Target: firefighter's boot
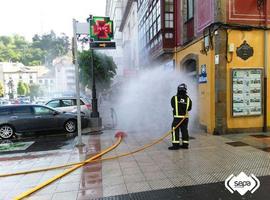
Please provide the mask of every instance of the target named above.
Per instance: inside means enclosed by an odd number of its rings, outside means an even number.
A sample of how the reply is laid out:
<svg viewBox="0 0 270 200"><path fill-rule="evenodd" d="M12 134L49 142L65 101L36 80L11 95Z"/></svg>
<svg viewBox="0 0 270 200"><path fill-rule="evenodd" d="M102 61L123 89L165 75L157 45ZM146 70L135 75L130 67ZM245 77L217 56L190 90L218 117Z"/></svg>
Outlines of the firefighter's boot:
<svg viewBox="0 0 270 200"><path fill-rule="evenodd" d="M167 148L170 150L176 150L180 149L180 145L178 144L172 143L174 144L170 147Z"/></svg>
<svg viewBox="0 0 270 200"><path fill-rule="evenodd" d="M183 144L179 147L182 149L188 149L189 147L189 145L184 143L185 144Z"/></svg>

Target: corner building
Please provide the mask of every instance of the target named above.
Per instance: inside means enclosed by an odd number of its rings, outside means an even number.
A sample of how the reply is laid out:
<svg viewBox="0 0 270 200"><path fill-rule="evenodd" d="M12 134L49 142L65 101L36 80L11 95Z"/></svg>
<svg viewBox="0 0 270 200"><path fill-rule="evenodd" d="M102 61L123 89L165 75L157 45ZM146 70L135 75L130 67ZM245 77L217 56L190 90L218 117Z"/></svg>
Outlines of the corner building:
<svg viewBox="0 0 270 200"><path fill-rule="evenodd" d="M270 93L270 49L270 32L269 28L270 18L270 0L260 0L256 1L252 0L222 0L218 1L212 0L176 0L168 1L164 0L165 5L160 9L168 8L171 3L175 7L168 13L174 13L166 17L166 11L161 16L161 30L153 36L152 40L145 39L145 45L151 54L151 49L157 49L153 52L159 52L164 54L169 53L173 48L173 60L177 70L191 74L196 79L198 91L198 101L199 125L209 133L214 134L221 134L251 131L265 131L270 129L270 98L268 97ZM171 28L165 28L166 22ZM146 34L150 39L153 34ZM151 48L153 42L158 44ZM171 25L170 23L171 16L173 20ZM156 37L158 42L154 42Z"/></svg>

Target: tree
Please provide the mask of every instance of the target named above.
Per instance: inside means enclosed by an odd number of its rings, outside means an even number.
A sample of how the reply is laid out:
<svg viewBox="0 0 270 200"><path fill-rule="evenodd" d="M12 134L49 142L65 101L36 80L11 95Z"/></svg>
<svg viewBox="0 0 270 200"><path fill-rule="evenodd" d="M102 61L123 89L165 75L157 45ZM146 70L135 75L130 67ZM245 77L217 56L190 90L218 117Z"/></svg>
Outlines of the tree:
<svg viewBox="0 0 270 200"><path fill-rule="evenodd" d="M51 30L50 34L45 34L41 36L37 35L34 36L32 40L33 40L32 48L38 48L45 52L45 64L51 65L53 60L57 57L65 55L68 53L70 43L69 42L69 37L64 34L63 33L61 37L56 36L56 34L52 31Z"/></svg>
<svg viewBox="0 0 270 200"><path fill-rule="evenodd" d="M27 88L26 88L24 83L20 81L21 82L18 82L17 90L17 94L20 96L25 96L27 91Z"/></svg>
<svg viewBox="0 0 270 200"><path fill-rule="evenodd" d="M3 84L4 83L0 82L0 97L3 97L4 95L4 89Z"/></svg>
<svg viewBox="0 0 270 200"><path fill-rule="evenodd" d="M35 97L40 96L41 96L43 92L41 90L39 85L37 84L32 84L28 87L30 88L30 97L32 101Z"/></svg>
<svg viewBox="0 0 270 200"><path fill-rule="evenodd" d="M30 89L28 84L23 82L22 84L24 85L25 91L25 95L29 95L30 93Z"/></svg>
<svg viewBox="0 0 270 200"><path fill-rule="evenodd" d="M117 67L112 58L104 54L99 53L94 51L93 56L94 73L96 80L97 85L97 89L101 90L109 88L112 80L113 78L116 74L116 69ZM91 62L91 58L92 54L91 51L83 51L79 53L79 57L80 77L81 83L86 87L91 88L92 86L92 77Z"/></svg>
<svg viewBox="0 0 270 200"><path fill-rule="evenodd" d="M8 61L16 62L20 62L28 66L38 65L45 64L51 65L53 60L54 59L59 56L62 56L67 54L69 50L69 37L63 34L60 36L56 36L52 30L50 34L45 34L40 36L36 35L32 38L32 42L28 42L24 37L18 35L8 36L0 36L0 62L10 62Z"/></svg>

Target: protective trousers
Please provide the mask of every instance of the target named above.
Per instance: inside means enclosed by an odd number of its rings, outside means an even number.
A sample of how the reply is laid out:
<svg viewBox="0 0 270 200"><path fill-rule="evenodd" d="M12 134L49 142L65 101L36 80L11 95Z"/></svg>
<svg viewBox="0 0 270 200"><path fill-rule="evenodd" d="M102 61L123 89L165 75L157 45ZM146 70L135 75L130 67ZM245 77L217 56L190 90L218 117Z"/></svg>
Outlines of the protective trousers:
<svg viewBox="0 0 270 200"><path fill-rule="evenodd" d="M174 146L179 146L180 142L179 135L179 129L181 129L182 138L182 142L184 146L188 146L189 142L188 127L188 118L185 118L179 127L175 129L176 126L180 123L183 118L174 118L172 125L172 129L175 131L172 131L172 142Z"/></svg>

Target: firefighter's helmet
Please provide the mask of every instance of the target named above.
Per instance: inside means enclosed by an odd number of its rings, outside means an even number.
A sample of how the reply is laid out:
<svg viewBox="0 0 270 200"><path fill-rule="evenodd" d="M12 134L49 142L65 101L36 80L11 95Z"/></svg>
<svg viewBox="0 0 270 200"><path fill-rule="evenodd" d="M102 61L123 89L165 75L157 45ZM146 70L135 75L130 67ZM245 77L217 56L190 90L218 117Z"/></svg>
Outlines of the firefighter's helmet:
<svg viewBox="0 0 270 200"><path fill-rule="evenodd" d="M187 89L187 85L184 83L183 83L179 85L177 89L178 89L178 93L180 91L185 91L186 93Z"/></svg>

